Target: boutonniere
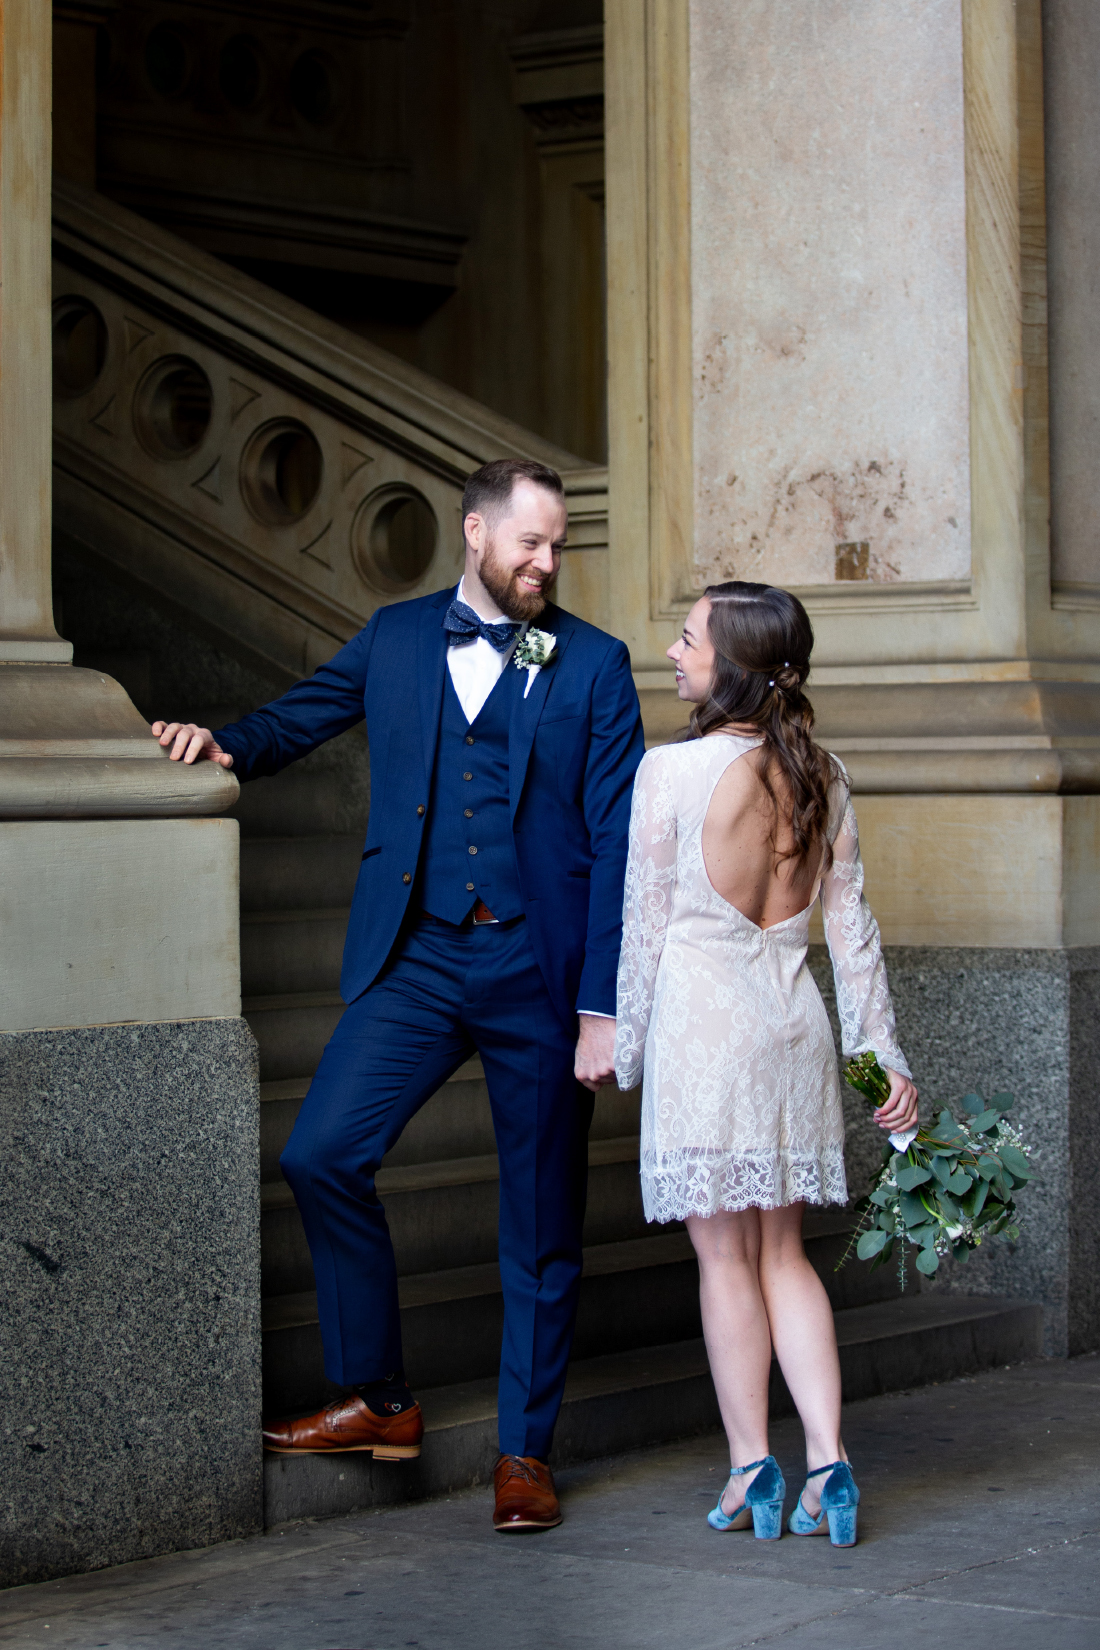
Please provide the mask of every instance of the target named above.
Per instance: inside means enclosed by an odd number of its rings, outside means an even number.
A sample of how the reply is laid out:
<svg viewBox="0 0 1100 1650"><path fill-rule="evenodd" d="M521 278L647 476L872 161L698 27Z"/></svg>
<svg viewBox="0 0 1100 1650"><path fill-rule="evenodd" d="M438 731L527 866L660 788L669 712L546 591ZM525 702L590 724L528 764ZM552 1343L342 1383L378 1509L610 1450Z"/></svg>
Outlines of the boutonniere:
<svg viewBox="0 0 1100 1650"><path fill-rule="evenodd" d="M516 667L527 670L527 680L524 692L524 700L528 696L534 679L544 665L549 662L556 648L556 638L553 634L534 628L530 628L519 638L512 657Z"/></svg>

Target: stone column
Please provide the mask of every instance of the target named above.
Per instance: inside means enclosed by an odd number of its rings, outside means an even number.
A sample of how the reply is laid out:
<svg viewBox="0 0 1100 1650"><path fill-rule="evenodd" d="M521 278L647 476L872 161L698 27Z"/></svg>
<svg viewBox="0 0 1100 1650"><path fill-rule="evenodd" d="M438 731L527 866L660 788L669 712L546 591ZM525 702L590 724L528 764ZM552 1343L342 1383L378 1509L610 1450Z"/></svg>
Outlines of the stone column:
<svg viewBox="0 0 1100 1650"><path fill-rule="evenodd" d="M968 1088L1013 1090L1044 1175L1022 1202L1029 1218L1016 1250L990 1245L964 1268L944 1266L933 1287L1026 1294L1046 1304L1048 1351L1079 1350L1100 1342L1100 1305L1087 1256L1097 1217L1074 1186L1096 1184L1089 1073L1100 979L1100 579L1080 432L1097 424L1095 325L1088 317L1089 168L1099 131L1091 92L1100 40L1087 5L1048 4L1048 81L1059 89L1044 170L1043 44L1038 0L870 0L858 6L763 0L609 0L605 19L609 267L611 578L653 738L683 724L662 657L694 596L709 582L736 577L785 585L804 599L818 635L811 692L823 738L852 774L872 902L883 928L903 1036L927 1098L954 1103ZM1050 243L1062 289L1054 301L1055 543L1050 545L1046 175L1057 207Z"/></svg>
<svg viewBox="0 0 1100 1650"><path fill-rule="evenodd" d="M50 600L50 8L37 0L5 0L0 15L0 1159L5 1164L0 1203L0 1483L0 1586L242 1534L260 1526L257 1093L251 1037L240 1018L236 823L212 818L235 800L237 782L214 766L184 771L166 759L122 689L99 672L72 669L70 646L55 633Z"/></svg>

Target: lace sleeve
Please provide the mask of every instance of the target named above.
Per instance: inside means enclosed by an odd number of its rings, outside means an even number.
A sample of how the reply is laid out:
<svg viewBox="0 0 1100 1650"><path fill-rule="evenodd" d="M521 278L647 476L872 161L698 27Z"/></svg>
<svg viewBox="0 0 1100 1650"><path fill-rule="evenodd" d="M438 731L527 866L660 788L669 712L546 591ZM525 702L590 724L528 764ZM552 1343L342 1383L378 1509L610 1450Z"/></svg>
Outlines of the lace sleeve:
<svg viewBox="0 0 1100 1650"><path fill-rule="evenodd" d="M635 1087L640 1079L657 970L671 914L676 875L677 825L675 802L668 768L659 749L645 756L636 777L632 803L624 897L623 934L617 978L616 1080L623 1091Z"/></svg>
<svg viewBox="0 0 1100 1650"><path fill-rule="evenodd" d="M841 820L833 844L833 864L822 880L821 896L826 938L833 967L844 1055L850 1057L871 1050L884 1066L908 1077L912 1075L897 1043L895 1019L882 952L879 928L864 895L864 873L860 855L856 817L846 793L841 800Z"/></svg>

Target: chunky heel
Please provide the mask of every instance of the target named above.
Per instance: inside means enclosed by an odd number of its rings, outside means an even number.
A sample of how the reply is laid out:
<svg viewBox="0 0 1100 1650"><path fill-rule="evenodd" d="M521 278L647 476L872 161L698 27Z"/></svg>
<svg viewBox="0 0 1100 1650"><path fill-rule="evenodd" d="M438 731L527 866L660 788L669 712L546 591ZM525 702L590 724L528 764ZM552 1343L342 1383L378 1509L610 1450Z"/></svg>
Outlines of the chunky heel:
<svg viewBox="0 0 1100 1650"><path fill-rule="evenodd" d="M782 1534L782 1509L786 1486L782 1473L774 1457L770 1455L762 1459L731 1471L731 1477L740 1476L757 1468L761 1469L747 1490L742 1506L731 1516L722 1511L721 1496L717 1505L708 1515L708 1522L712 1528L722 1532L749 1528L749 1513L756 1538L766 1540L779 1539Z"/></svg>
<svg viewBox="0 0 1100 1650"><path fill-rule="evenodd" d="M829 1533L831 1542L834 1546L843 1547L855 1546L857 1539L857 1507L851 1506L835 1509L826 1509Z"/></svg>
<svg viewBox="0 0 1100 1650"><path fill-rule="evenodd" d="M825 1473L830 1475L821 1491L821 1510L816 1518L805 1510L800 1496L788 1523L789 1533L805 1536L829 1534L833 1546L854 1546L857 1540L857 1511L860 1495L847 1462L838 1461L808 1473L807 1480Z"/></svg>
<svg viewBox="0 0 1100 1650"><path fill-rule="evenodd" d="M778 1540L782 1534L782 1517L783 1505L782 1500L760 1503L753 1503L751 1507L755 1538L762 1540Z"/></svg>

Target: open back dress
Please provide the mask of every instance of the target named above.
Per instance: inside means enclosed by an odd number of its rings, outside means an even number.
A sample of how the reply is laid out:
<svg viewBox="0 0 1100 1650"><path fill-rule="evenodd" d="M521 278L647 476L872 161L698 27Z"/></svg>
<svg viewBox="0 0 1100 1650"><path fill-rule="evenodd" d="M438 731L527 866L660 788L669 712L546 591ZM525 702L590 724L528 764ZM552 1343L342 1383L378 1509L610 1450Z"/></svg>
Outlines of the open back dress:
<svg viewBox="0 0 1100 1650"><path fill-rule="evenodd" d="M821 897L845 1055L874 1051L882 1065L910 1076L897 1040L878 927L864 897L857 829L845 778L839 774L831 788L828 834L834 856L805 910L764 930L721 896L709 880L702 853L703 826L716 785L731 764L761 743L760 739L716 734L648 751L638 770L633 799L618 988L616 1078L628 1090L642 1077L641 1178L646 1219L665 1222L727 1210L846 1202L843 1116L836 1054L827 1013L806 961L812 905Z"/></svg>

